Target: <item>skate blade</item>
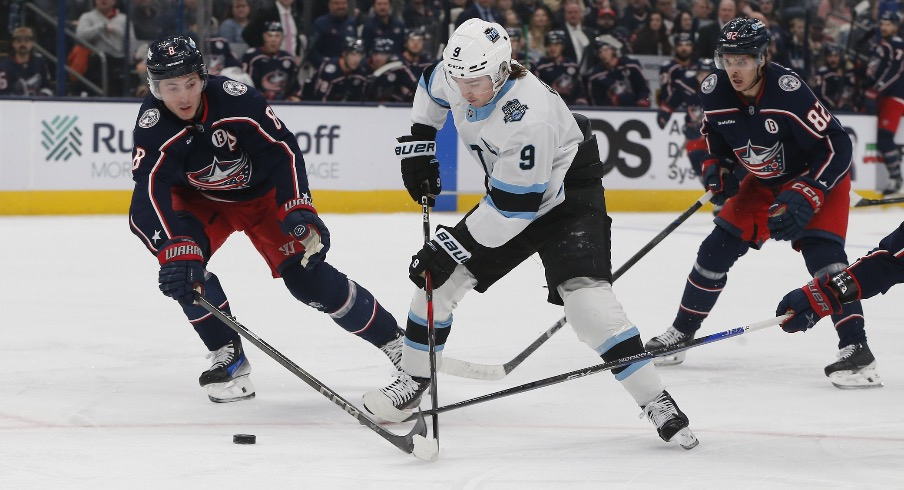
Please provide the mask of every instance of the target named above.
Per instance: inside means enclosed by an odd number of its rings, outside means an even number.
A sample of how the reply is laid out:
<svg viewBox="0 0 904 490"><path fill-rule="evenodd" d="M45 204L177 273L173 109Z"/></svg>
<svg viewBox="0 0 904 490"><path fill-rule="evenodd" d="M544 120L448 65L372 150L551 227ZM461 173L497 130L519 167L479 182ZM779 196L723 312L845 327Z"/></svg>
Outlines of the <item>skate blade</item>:
<svg viewBox="0 0 904 490"><path fill-rule="evenodd" d="M654 359L653 362L655 366L669 366L681 364L685 360L686 354L685 352L680 352L680 353L668 355L661 356Z"/></svg>
<svg viewBox="0 0 904 490"><path fill-rule="evenodd" d="M685 427L676 433L668 442L676 442L683 448L686 450L692 449L698 445L699 441L689 427Z"/></svg>
<svg viewBox="0 0 904 490"><path fill-rule="evenodd" d="M251 399L255 397L255 389L248 376L244 375L224 383L214 383L206 385L209 400L215 403L226 403Z"/></svg>
<svg viewBox="0 0 904 490"><path fill-rule="evenodd" d="M846 390L851 389L861 389L880 388L884 386L880 376L876 373L875 368L869 367L855 371L845 370L832 373L828 376L833 385L837 388Z"/></svg>

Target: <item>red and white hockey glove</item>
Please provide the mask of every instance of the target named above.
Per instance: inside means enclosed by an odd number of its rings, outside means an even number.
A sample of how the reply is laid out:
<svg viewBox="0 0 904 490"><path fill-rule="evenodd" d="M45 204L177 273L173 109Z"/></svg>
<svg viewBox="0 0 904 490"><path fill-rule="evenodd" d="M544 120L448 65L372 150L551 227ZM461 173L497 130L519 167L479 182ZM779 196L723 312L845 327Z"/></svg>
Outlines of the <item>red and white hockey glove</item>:
<svg viewBox="0 0 904 490"><path fill-rule="evenodd" d="M185 306L193 304L195 291L203 292L203 286L205 281L204 260L201 248L191 237L178 236L171 239L164 243L157 256L161 267L158 276L159 288L163 294L176 300Z"/></svg>
<svg viewBox="0 0 904 490"><path fill-rule="evenodd" d="M281 208L278 217L281 228L285 234L295 237L304 247L304 254L300 262L303 267L308 268L324 260L327 252L330 247L330 233L324 222L319 217L309 198L301 198L287 201Z"/></svg>

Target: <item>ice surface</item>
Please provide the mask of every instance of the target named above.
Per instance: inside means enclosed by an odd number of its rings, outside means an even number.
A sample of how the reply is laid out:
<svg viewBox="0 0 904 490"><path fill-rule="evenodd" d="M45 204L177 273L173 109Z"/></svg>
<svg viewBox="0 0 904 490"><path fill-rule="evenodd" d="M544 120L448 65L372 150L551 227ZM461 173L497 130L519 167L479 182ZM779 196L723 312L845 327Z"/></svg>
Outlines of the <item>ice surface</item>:
<svg viewBox="0 0 904 490"><path fill-rule="evenodd" d="M876 390L844 391L833 388L821 370L835 358L837 338L828 319L806 334L788 335L776 327L692 349L684 365L658 370L668 388L688 416L701 444L691 452L662 442L623 388L607 372L450 412L440 416L440 458L428 464L396 449L247 342L258 397L251 401L220 405L210 403L195 380L207 364L205 349L175 303L156 290L156 261L129 232L126 216L98 217L9 217L0 219L0 286L0 367L4 373L0 401L0 489L289 488L483 489L686 488L904 488L904 362L900 303L904 286L864 303L870 343L886 386ZM239 321L336 392L359 406L362 393L389 381L390 365L379 351L345 333L322 314L295 301L242 235L234 235L209 266L220 277ZM563 315L561 309L545 302L542 267L533 257L485 294L472 293L461 303L445 355L487 364L507 361ZM407 262L422 241L420 214L325 215L334 242L328 260L370 290L397 318L404 319L413 289L407 278ZM670 325L700 241L711 229L711 216L701 211L616 282L615 291L646 340ZM808 279L802 258L786 243L770 243L738 261L721 300L699 334L706 335L772 317L779 298ZM503 380L489 382L439 376L439 403L450 403L601 362L567 327ZM616 268L673 220L677 214L614 214L613 263ZM853 212L847 250L853 261L904 220L904 211L872 208ZM233 445L234 433L256 433L256 446ZM456 222L458 215L436 214L434 224ZM397 424L390 429L405 433L411 424Z"/></svg>

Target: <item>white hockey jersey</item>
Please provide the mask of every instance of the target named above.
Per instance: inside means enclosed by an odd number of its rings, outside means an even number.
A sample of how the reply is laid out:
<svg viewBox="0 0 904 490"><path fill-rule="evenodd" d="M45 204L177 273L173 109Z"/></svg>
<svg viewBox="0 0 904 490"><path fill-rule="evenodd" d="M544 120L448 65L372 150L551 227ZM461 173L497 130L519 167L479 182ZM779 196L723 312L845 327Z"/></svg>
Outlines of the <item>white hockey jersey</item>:
<svg viewBox="0 0 904 490"><path fill-rule="evenodd" d="M571 165L583 137L571 112L558 94L530 73L520 79L508 80L493 100L483 107L475 108L462 98L441 62L424 71L413 102L412 122L441 128L446 120L446 113L451 110L456 128L463 143L487 176L487 194L466 221L468 231L479 244L493 248L503 245L522 231L534 220L548 212L564 200L564 178Z"/></svg>

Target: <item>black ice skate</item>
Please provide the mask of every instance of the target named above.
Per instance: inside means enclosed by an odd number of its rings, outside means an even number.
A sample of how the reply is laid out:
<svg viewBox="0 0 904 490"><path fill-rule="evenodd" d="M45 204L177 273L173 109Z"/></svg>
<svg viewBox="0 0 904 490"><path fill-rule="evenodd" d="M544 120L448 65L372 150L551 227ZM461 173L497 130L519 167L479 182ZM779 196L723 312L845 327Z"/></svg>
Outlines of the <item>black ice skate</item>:
<svg viewBox="0 0 904 490"><path fill-rule="evenodd" d="M876 361L867 344L863 343L850 345L842 348L837 355L837 361L825 367L825 374L838 389L876 388L884 386L876 370Z"/></svg>
<svg viewBox="0 0 904 490"><path fill-rule="evenodd" d="M670 326L664 333L651 339L645 344L644 348L647 352L666 347L671 347L683 342L689 341L693 339L693 334L687 335L676 329ZM686 354L685 350L677 353L661 356L654 359L654 365L659 366L667 366L680 364L684 361Z"/></svg>
<svg viewBox="0 0 904 490"><path fill-rule="evenodd" d="M363 397L363 402L365 409L380 419L390 422L401 422L405 420L412 414L412 410L418 407L424 394L429 388L431 383L429 378L413 377L401 370L387 387L365 393Z"/></svg>
<svg viewBox="0 0 904 490"><path fill-rule="evenodd" d="M903 195L902 192L902 179L901 175L896 177L890 177L887 187L882 192L884 198L893 197L899 197Z"/></svg>
<svg viewBox="0 0 904 490"><path fill-rule="evenodd" d="M687 417L678 407L667 391L663 390L657 397L642 408L641 419L645 416L656 425L659 436L666 442L676 442L683 448L688 450L697 446L699 441L689 427L689 421Z"/></svg>
<svg viewBox="0 0 904 490"><path fill-rule="evenodd" d="M243 351L240 341L231 341L219 349L208 354L206 358L212 358L212 364L210 368L202 373L199 379L199 384L207 389L209 399L216 403L223 403L249 399L255 397L255 390L250 380L251 366Z"/></svg>
<svg viewBox="0 0 904 490"><path fill-rule="evenodd" d="M404 344L405 334L404 330L398 329L394 338L379 348L390 360L394 366L398 371L402 371L401 365L402 355L402 349Z"/></svg>

